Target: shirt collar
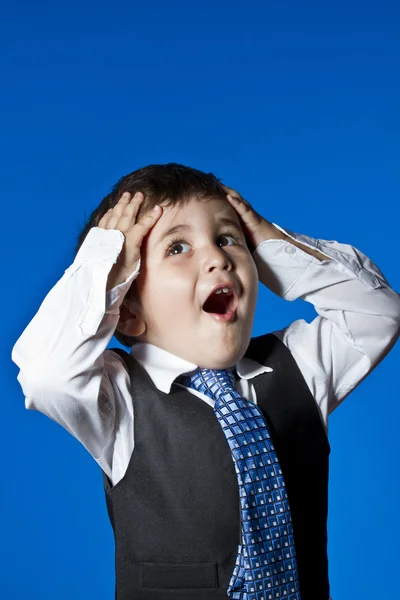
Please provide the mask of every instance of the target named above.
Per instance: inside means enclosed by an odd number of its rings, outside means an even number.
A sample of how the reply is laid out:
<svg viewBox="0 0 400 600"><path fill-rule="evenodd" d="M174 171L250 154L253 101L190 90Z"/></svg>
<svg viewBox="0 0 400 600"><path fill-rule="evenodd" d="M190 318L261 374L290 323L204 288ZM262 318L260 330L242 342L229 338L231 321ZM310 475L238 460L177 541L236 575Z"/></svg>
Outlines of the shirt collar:
<svg viewBox="0 0 400 600"><path fill-rule="evenodd" d="M165 393L169 393L172 385L176 378L183 374L189 373L197 369L197 365L160 348L154 345L146 343L136 343L131 350L131 354L146 371L156 387L161 391ZM244 357L236 363L236 371L240 378L246 379L250 379L262 373L274 371L271 367L265 366L247 357Z"/></svg>

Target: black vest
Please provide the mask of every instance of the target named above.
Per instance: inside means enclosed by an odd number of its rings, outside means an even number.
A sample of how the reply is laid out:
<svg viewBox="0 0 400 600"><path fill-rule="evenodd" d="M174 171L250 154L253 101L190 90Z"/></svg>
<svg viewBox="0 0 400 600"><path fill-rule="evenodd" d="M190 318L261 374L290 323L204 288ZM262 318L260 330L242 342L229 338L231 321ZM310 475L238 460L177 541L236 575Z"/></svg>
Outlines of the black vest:
<svg viewBox="0 0 400 600"><path fill-rule="evenodd" d="M116 549L116 600L227 600L227 589L234 567L240 536L240 512L237 480L229 446L211 407L201 399L177 385L172 385L170 394L165 394L156 388L146 372L132 356L124 351L115 349L124 359L131 381L132 400L134 407L134 450L124 477L113 488L103 472L107 508L114 533ZM291 510L302 600L329 600L327 544L328 467L330 447L316 403L291 353L275 335L268 334L251 340L246 356L274 369L251 379L256 391L257 402L267 421L285 479Z"/></svg>

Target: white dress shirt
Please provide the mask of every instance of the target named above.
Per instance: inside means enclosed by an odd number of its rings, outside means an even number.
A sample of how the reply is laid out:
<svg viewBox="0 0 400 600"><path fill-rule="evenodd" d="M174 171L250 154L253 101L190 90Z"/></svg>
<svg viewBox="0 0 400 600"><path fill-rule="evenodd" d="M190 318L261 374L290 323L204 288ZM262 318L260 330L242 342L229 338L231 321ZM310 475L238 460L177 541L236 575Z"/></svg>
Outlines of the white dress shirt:
<svg viewBox="0 0 400 600"><path fill-rule="evenodd" d="M120 305L133 280L139 272L140 262L127 281L106 292L108 275L123 246L124 236L120 231L92 228L72 264L49 293L13 348L12 359L20 369L18 378L25 396L25 408L39 410L63 426L82 443L115 485L124 475L134 449L134 411L129 389L129 379L120 357L107 348L118 322ZM318 315L309 323L302 319L296 320L284 329L274 332L290 350L318 406L322 422L327 430L328 416L338 405L385 356L399 337L400 300L376 265L360 251L351 246L333 241L319 240L285 230L274 224L291 238L326 255L329 259L321 261L285 240L270 239L260 244L253 253L260 281L280 297L290 301L301 298L313 304ZM198 366L153 345L140 343L133 347L131 353L145 369L157 388L168 393L176 377ZM250 401L257 402L254 388L248 380L261 373L273 370L249 359L244 358L235 365L239 378L236 389ZM213 400L190 388L190 393L195 394L212 406Z"/></svg>

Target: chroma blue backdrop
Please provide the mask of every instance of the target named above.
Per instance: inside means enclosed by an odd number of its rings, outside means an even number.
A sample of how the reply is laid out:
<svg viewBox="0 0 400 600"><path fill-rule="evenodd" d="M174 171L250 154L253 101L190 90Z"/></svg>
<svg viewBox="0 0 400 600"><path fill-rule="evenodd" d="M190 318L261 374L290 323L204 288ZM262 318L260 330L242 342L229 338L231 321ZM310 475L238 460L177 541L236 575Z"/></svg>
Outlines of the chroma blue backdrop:
<svg viewBox="0 0 400 600"><path fill-rule="evenodd" d="M293 231L352 244L376 262L395 289L399 289L399 203L400 9L395 1L343 0L332 2L283 0L279 2L226 0L122 2L51 2L18 0L3 7L0 25L1 96L2 286L2 391L0 594L4 600L111 600L114 592L113 538L106 512L99 467L75 439L43 415L26 411L15 365L10 360L11 348L49 291L73 260L73 247L84 220L119 177L145 164L176 161L218 174L228 185L239 190L265 217ZM331 456L329 538L331 588L333 600L393 598L398 594L399 478L399 397L397 381L399 345L330 417ZM280 328L299 318L313 319L317 313L305 301L286 302L261 288L254 329L255 335Z"/></svg>

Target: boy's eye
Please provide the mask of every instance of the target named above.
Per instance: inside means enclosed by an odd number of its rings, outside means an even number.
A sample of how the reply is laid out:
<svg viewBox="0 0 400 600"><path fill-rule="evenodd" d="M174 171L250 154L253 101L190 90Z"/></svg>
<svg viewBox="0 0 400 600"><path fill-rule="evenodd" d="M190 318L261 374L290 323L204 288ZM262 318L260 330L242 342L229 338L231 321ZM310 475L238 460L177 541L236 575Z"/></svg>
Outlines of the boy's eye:
<svg viewBox="0 0 400 600"><path fill-rule="evenodd" d="M169 246L167 250L167 255L172 256L184 253L184 246L188 246L190 245L182 240L178 239L172 241ZM223 234L218 237L218 243L223 240L222 246L232 245L232 244L236 243L236 237L230 234ZM231 243L228 241L231 240Z"/></svg>
<svg viewBox="0 0 400 600"><path fill-rule="evenodd" d="M234 244L236 240L234 236L226 234L219 236L219 240L223 239L228 240L230 237L231 241L232 239ZM222 244L225 245L232 245L230 244Z"/></svg>
<svg viewBox="0 0 400 600"><path fill-rule="evenodd" d="M179 250L184 246L189 246L189 244L179 240L172 242L168 249L167 254L170 256L176 255L181 253L183 252Z"/></svg>

